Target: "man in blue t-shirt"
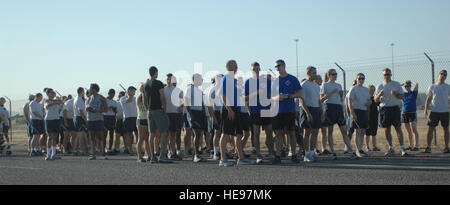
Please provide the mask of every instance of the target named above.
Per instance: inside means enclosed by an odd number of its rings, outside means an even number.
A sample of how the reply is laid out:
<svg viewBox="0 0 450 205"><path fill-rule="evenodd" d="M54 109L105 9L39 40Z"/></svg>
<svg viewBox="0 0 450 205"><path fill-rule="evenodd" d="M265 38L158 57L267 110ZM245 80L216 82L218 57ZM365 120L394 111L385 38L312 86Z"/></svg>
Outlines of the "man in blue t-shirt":
<svg viewBox="0 0 450 205"><path fill-rule="evenodd" d="M302 88L297 78L291 75L286 72L286 63L282 60L277 60L275 68L276 68L280 75L280 76L273 81L272 88L272 99L274 102L275 111L276 115L273 120L272 126L275 131L276 135L275 139L276 151L276 156L272 163L276 164L281 162L281 152L283 145L283 136L286 130L290 138L290 143L292 152L292 156L291 160L294 162L299 162L295 152L296 150L295 121L296 105L294 99L299 98L301 104L305 103L302 97Z"/></svg>
<svg viewBox="0 0 450 205"><path fill-rule="evenodd" d="M404 94L404 98L402 101L402 121L404 124L408 134L410 146L404 150L419 151L419 135L417 129L417 116L416 109L417 111L416 102L418 94L418 82L412 82L409 80L402 84L405 88L406 92ZM415 87L413 91L411 88L413 83ZM414 135L414 141L413 138L413 133Z"/></svg>
<svg viewBox="0 0 450 205"><path fill-rule="evenodd" d="M221 96L223 101L222 120L222 135L220 139L220 149L221 159L218 166L232 166L235 164L226 160L226 152L227 139L231 136L233 137L235 143L238 156L237 163L238 165L243 164L252 164L255 163L245 158L243 154L243 149L241 140L243 135L243 126L242 119L240 113L239 106L245 106L238 104L237 79L236 81L235 75L238 69L237 62L233 60L229 60L226 65L227 73L223 78L219 90L219 96Z"/></svg>
<svg viewBox="0 0 450 205"><path fill-rule="evenodd" d="M272 157L274 157L274 150L272 137L272 116L265 116L265 113L261 114L261 111L265 112L270 110L271 87L271 83L269 79L265 75L259 76L260 66L258 62L254 62L251 66L253 77L246 80L245 85L245 101L248 102L250 111L250 119L253 130L253 138L257 156L256 163L258 164L262 162L262 157L260 154L260 130L262 126L265 130L266 136L266 144L268 148L269 154Z"/></svg>

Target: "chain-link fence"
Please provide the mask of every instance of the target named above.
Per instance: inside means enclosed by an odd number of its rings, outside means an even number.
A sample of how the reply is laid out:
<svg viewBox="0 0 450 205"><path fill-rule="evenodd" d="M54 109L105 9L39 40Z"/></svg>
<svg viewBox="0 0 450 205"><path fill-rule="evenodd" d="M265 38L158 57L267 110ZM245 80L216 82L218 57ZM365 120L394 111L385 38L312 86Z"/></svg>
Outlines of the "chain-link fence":
<svg viewBox="0 0 450 205"><path fill-rule="evenodd" d="M423 109L426 97L426 91L433 81L432 76L432 65L434 62L434 70L435 82L437 82L437 76L440 70L446 69L447 71L450 67L450 51L441 51L439 52L430 52L410 55L396 56L393 57L365 59L352 61L345 61L325 64L315 65L318 69L318 73L323 77L330 68L336 69L338 73L338 82L344 85L344 74L340 67L345 71L345 75L346 81L345 85L347 92L351 87L354 80L355 80L358 73L363 73L366 77L365 86L373 85L377 86L383 82L382 70L385 68L391 68L393 75L392 79L401 83L407 80L410 80L418 83L419 89L419 95L417 103L419 109ZM307 66L305 65L299 66L300 72L300 78L305 77L302 74ZM289 67L287 72L296 73L296 67ZM428 54L430 59L426 58Z"/></svg>

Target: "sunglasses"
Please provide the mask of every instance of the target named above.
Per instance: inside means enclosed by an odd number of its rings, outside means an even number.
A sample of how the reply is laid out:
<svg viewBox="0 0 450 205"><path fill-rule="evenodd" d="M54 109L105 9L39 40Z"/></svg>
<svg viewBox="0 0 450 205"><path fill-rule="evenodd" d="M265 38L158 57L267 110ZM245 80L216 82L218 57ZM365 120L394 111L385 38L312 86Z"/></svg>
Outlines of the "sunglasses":
<svg viewBox="0 0 450 205"><path fill-rule="evenodd" d="M332 73L329 75L336 76L337 76L337 73Z"/></svg>
<svg viewBox="0 0 450 205"><path fill-rule="evenodd" d="M385 74L383 75L385 76L391 76L391 74L389 73Z"/></svg>
<svg viewBox="0 0 450 205"><path fill-rule="evenodd" d="M280 64L278 64L274 67L278 68L282 65Z"/></svg>
<svg viewBox="0 0 450 205"><path fill-rule="evenodd" d="M365 78L358 78L358 80L365 80Z"/></svg>
<svg viewBox="0 0 450 205"><path fill-rule="evenodd" d="M440 75L447 76L447 73L440 73Z"/></svg>

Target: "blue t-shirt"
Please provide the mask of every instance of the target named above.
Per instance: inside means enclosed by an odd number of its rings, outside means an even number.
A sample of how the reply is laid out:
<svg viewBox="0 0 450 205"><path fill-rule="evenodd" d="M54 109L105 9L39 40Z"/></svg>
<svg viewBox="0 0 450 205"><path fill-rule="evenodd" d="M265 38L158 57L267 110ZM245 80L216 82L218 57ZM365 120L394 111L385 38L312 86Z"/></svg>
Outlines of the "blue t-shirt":
<svg viewBox="0 0 450 205"><path fill-rule="evenodd" d="M301 90L302 88L300 84L300 83L296 77L289 74L285 77L280 76L274 80L274 84L273 86L278 88L279 94L293 94ZM296 111L296 107L294 99L286 99L284 100L279 102L279 112L277 113L295 113Z"/></svg>
<svg viewBox="0 0 450 205"><path fill-rule="evenodd" d="M402 105L402 112L416 112L417 109L416 104L417 97L418 93L418 91L409 91L411 92L406 92L404 93L404 97Z"/></svg>
<svg viewBox="0 0 450 205"><path fill-rule="evenodd" d="M236 78L232 78L231 76L225 75L222 79L220 90L220 94L222 94L226 96L228 106L231 102L231 105L230 107L234 107L238 108L239 107L237 101L238 103L237 92L237 82ZM228 94L229 96L227 96L227 88L228 89L229 89L231 88L234 90L232 98L231 99L231 93ZM223 97L220 95L219 95L221 99ZM234 82L231 84L229 83ZM233 100L232 102L229 101ZM233 79L230 79L231 78ZM227 84L228 83L230 84Z"/></svg>
<svg viewBox="0 0 450 205"><path fill-rule="evenodd" d="M256 106L252 106L251 103L253 103L253 100L249 100L249 106L251 115L252 114L260 114L260 112L263 108L263 110L270 109L271 88L271 83L269 79L267 78L262 78L254 79L256 78L251 78L246 80L245 85L245 96L247 96L251 93L253 93L259 90L260 88L260 84L266 87L267 96L264 97L268 100L268 105L266 106L262 106L260 101L260 97L258 93L256 97ZM256 88L255 90L255 85L250 86L250 83L254 83L256 84ZM261 79L266 81L265 83L263 82L259 83Z"/></svg>

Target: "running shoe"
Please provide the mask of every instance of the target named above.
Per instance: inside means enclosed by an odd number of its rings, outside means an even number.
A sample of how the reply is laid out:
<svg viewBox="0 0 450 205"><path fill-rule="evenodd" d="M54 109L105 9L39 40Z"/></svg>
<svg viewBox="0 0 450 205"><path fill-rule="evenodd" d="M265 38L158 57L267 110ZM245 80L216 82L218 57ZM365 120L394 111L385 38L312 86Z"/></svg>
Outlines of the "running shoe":
<svg viewBox="0 0 450 205"><path fill-rule="evenodd" d="M255 162L250 160L246 158L242 159L241 161L241 159L237 159L237 165L254 165L255 163Z"/></svg>
<svg viewBox="0 0 450 205"><path fill-rule="evenodd" d="M449 147L446 147L443 151L443 153L447 154L450 153Z"/></svg>
<svg viewBox="0 0 450 205"><path fill-rule="evenodd" d="M292 157L293 155L292 151L289 151L288 156L288 157Z"/></svg>
<svg viewBox="0 0 450 205"><path fill-rule="evenodd" d="M257 156L256 160L256 164L260 164L264 161L263 160L262 156L258 155L260 156Z"/></svg>
<svg viewBox="0 0 450 205"><path fill-rule="evenodd" d="M370 152L371 151L370 147L366 147L366 152Z"/></svg>
<svg viewBox="0 0 450 205"><path fill-rule="evenodd" d="M171 163L174 162L168 159L168 158L164 156L160 156L158 162L161 163Z"/></svg>
<svg viewBox="0 0 450 205"><path fill-rule="evenodd" d="M232 162L227 161L229 160L220 160L219 163L219 167L229 167L234 166L234 163Z"/></svg>
<svg viewBox="0 0 450 205"><path fill-rule="evenodd" d="M202 161L202 158L197 155L196 154L193 158L193 162L196 163L198 163Z"/></svg>
<svg viewBox="0 0 450 205"><path fill-rule="evenodd" d="M89 160L96 160L96 156L91 155L89 158Z"/></svg>
<svg viewBox="0 0 450 205"><path fill-rule="evenodd" d="M359 153L359 157L368 157L368 154L362 150L359 150L358 153Z"/></svg>
<svg viewBox="0 0 450 205"><path fill-rule="evenodd" d="M424 151L423 153L432 153L432 151L430 147L427 147Z"/></svg>
<svg viewBox="0 0 450 205"><path fill-rule="evenodd" d="M151 163L152 164L158 163L158 159L155 157L153 157L147 160L147 161Z"/></svg>
<svg viewBox="0 0 450 205"><path fill-rule="evenodd" d="M419 152L419 147L414 147L411 151L417 152L418 150Z"/></svg>
<svg viewBox="0 0 450 205"><path fill-rule="evenodd" d="M387 157L391 156L395 154L395 152L393 148L390 148L385 154L386 158Z"/></svg>
<svg viewBox="0 0 450 205"><path fill-rule="evenodd" d="M58 160L62 158L58 155L56 154L54 155L52 155L51 159L54 160Z"/></svg>
<svg viewBox="0 0 450 205"><path fill-rule="evenodd" d="M251 152L252 154L256 154L256 148L254 147L252 147L252 151Z"/></svg>
<svg viewBox="0 0 450 205"><path fill-rule="evenodd" d="M270 154L266 156L267 158L272 159L276 158L276 156L272 154Z"/></svg>
<svg viewBox="0 0 450 205"><path fill-rule="evenodd" d="M286 157L286 152L283 148L281 151L281 157Z"/></svg>
<svg viewBox="0 0 450 205"><path fill-rule="evenodd" d="M372 150L373 151L381 151L378 147L374 146Z"/></svg>
<svg viewBox="0 0 450 205"><path fill-rule="evenodd" d="M50 156L46 156L48 157L45 157L45 161L48 161L52 160Z"/></svg>
<svg viewBox="0 0 450 205"><path fill-rule="evenodd" d="M214 155L213 154L212 160L216 161L220 159L220 156Z"/></svg>
<svg viewBox="0 0 450 205"><path fill-rule="evenodd" d="M328 155L333 154L331 152L326 149L323 149L321 154L319 155Z"/></svg>
<svg viewBox="0 0 450 205"><path fill-rule="evenodd" d="M354 152L353 151L350 155L350 158L354 160L359 159L358 155Z"/></svg>
<svg viewBox="0 0 450 205"><path fill-rule="evenodd" d="M401 157L406 157L410 155L406 152L407 151L402 150L401 151Z"/></svg>
<svg viewBox="0 0 450 205"><path fill-rule="evenodd" d="M141 163L145 163L146 161L146 159L145 161L142 157L138 159L137 162Z"/></svg>
<svg viewBox="0 0 450 205"><path fill-rule="evenodd" d="M331 156L332 161L333 160L337 160L337 156L336 153L332 153Z"/></svg>

